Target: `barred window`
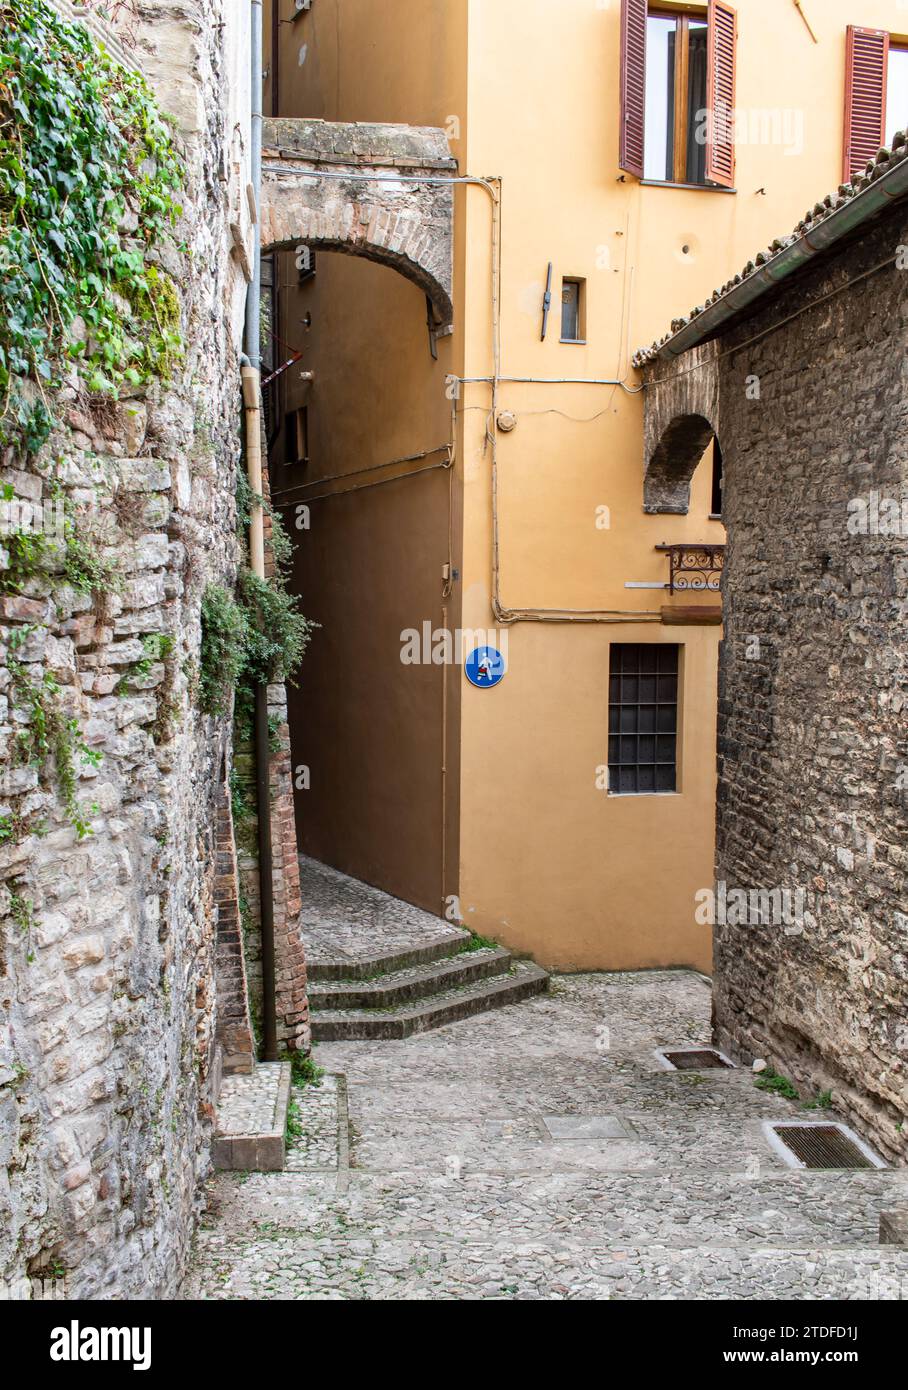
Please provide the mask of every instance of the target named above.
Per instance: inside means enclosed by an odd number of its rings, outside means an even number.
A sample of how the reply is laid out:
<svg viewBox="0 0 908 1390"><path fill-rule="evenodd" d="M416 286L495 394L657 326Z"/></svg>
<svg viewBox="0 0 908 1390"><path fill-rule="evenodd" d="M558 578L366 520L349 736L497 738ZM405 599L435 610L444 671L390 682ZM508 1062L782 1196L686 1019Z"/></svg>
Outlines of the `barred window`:
<svg viewBox="0 0 908 1390"><path fill-rule="evenodd" d="M677 749L679 646L675 644L612 644L610 656L609 725L609 789L612 794L650 794L675 791L677 787Z"/></svg>

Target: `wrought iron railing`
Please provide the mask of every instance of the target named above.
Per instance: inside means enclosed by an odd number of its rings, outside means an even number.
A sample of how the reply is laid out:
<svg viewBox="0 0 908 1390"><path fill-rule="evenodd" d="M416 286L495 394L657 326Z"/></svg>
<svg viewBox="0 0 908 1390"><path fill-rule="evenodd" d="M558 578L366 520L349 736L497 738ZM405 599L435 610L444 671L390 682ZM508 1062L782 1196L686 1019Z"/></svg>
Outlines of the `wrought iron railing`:
<svg viewBox="0 0 908 1390"><path fill-rule="evenodd" d="M656 549L668 555L670 568L670 578L669 589L672 594L680 592L719 592L725 559L726 546L716 544L674 544L657 546Z"/></svg>

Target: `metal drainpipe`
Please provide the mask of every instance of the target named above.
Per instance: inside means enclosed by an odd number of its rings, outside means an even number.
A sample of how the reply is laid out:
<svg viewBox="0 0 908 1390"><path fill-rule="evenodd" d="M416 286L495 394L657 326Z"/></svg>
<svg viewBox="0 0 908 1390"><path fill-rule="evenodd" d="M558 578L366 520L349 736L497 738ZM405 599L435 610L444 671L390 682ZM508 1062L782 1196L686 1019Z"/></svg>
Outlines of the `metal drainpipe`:
<svg viewBox="0 0 908 1390"><path fill-rule="evenodd" d="M260 216L262 168L263 0L251 0L251 175L256 211L252 281L247 289L244 363L242 368L243 396L246 424L246 453L248 481L254 495L262 496L262 426L260 365L261 301L261 235ZM254 750L256 773L263 1007L263 1061L278 1061L276 1005L272 836L267 686L257 683L254 692ZM264 518L261 505L252 506L249 533L250 564L254 574L265 579Z"/></svg>

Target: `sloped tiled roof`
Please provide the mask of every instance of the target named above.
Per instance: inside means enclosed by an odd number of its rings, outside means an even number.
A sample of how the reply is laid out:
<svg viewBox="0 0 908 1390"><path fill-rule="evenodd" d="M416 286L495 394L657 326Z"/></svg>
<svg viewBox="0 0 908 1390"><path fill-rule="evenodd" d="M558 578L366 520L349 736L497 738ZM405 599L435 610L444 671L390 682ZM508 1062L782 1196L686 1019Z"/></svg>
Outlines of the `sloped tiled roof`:
<svg viewBox="0 0 908 1390"><path fill-rule="evenodd" d="M736 275L685 316L673 319L670 331L650 346L637 351L631 361L636 368L644 367L663 354L666 344L695 320L770 263L782 252L816 231L819 225L858 198L874 183L908 158L908 133L901 131L894 136L891 148L883 148L863 172L848 183L841 184L836 193L830 194L808 211L791 234L773 241L769 247L761 251Z"/></svg>

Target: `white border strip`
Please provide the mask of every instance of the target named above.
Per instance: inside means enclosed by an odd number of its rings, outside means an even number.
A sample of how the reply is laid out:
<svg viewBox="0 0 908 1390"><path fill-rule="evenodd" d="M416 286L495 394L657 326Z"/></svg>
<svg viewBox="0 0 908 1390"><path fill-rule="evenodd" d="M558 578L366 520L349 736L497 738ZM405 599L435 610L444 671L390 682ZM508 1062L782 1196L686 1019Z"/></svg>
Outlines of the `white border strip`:
<svg viewBox="0 0 908 1390"><path fill-rule="evenodd" d="M666 1053L672 1053L711 1052L720 1058L725 1065L723 1068L704 1068L704 1070L716 1070L737 1069L737 1065L721 1050L710 1044L705 1044L700 1046L669 1046L655 1050L654 1054L661 1067L666 1070L676 1073L685 1070L675 1066L668 1058Z"/></svg>
<svg viewBox="0 0 908 1390"><path fill-rule="evenodd" d="M805 1171L807 1167L785 1143L779 1131L789 1128L835 1128L852 1143L872 1164L876 1169L887 1169L888 1165L852 1130L842 1122L830 1120L787 1120L783 1121L763 1121L763 1130L770 1146L777 1155L782 1158L788 1167ZM848 1169L812 1169L808 1171L859 1171Z"/></svg>

